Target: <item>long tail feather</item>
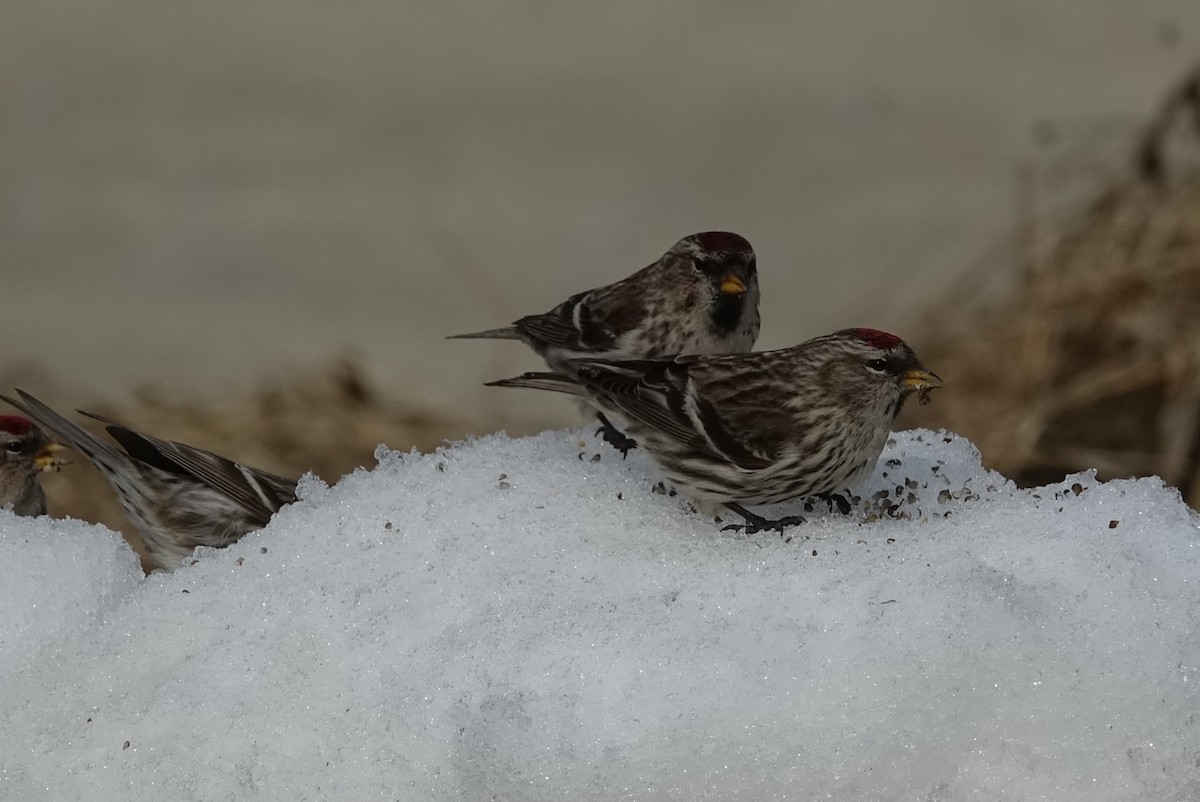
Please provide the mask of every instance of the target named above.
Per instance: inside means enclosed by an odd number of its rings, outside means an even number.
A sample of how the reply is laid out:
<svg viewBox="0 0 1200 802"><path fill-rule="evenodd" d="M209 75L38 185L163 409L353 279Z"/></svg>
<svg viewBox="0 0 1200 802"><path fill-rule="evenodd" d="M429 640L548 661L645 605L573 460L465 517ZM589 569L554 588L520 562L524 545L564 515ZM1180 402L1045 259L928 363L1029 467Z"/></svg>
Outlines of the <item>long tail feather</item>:
<svg viewBox="0 0 1200 802"><path fill-rule="evenodd" d="M520 335L516 327L511 326L507 327L471 333L452 335L448 336L447 339L496 339L515 340L520 339Z"/></svg>
<svg viewBox="0 0 1200 802"><path fill-rule="evenodd" d="M543 372L530 372L514 378L485 383L486 386L514 387L538 389L578 396L588 396L587 390L580 384L570 377L562 374Z"/></svg>

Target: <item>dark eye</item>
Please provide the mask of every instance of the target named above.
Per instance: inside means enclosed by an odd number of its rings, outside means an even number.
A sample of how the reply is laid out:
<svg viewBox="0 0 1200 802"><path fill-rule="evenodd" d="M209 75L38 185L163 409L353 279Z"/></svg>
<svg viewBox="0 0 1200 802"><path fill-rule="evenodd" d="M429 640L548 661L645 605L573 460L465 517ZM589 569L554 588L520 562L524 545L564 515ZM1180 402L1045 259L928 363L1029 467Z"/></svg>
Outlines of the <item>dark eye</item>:
<svg viewBox="0 0 1200 802"><path fill-rule="evenodd" d="M885 372L887 368L887 361L881 358L868 361L867 366L872 370L879 372Z"/></svg>
<svg viewBox="0 0 1200 802"><path fill-rule="evenodd" d="M22 445L20 441L11 441L4 444L5 450L14 453L19 453L22 449Z"/></svg>

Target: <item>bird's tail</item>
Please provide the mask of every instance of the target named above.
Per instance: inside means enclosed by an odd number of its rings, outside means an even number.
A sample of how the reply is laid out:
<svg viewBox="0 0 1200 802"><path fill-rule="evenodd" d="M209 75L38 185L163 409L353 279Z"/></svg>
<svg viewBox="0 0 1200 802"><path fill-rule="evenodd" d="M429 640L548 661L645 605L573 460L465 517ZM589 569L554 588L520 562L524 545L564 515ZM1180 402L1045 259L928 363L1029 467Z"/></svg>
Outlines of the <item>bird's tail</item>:
<svg viewBox="0 0 1200 802"><path fill-rule="evenodd" d="M450 335L446 339L496 339L515 340L520 339L520 334L515 326L507 327L465 334Z"/></svg>
<svg viewBox="0 0 1200 802"><path fill-rule="evenodd" d="M538 389L586 397L588 393L585 387L567 375L547 372L529 372L513 378L485 383L486 386L517 387Z"/></svg>
<svg viewBox="0 0 1200 802"><path fill-rule="evenodd" d="M99 467L105 469L105 473L116 469L128 460L126 456L74 423L66 419L31 395L17 388L16 393L21 397L21 401L0 394L0 399L16 408L38 423L54 439L82 454Z"/></svg>

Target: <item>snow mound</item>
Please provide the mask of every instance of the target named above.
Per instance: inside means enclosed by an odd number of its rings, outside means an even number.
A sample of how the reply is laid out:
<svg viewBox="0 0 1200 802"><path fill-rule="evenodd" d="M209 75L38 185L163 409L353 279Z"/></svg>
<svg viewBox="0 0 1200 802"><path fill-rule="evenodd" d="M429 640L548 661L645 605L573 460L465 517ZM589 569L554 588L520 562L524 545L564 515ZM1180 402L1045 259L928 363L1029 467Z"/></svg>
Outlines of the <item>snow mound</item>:
<svg viewBox="0 0 1200 802"><path fill-rule="evenodd" d="M53 654L39 654L50 648L74 654L70 642L102 623L104 617L143 582L139 560L120 535L104 527L71 520L34 519L19 517L7 509L0 511L0 678L23 668L37 669L40 660L57 659Z"/></svg>
<svg viewBox="0 0 1200 802"><path fill-rule="evenodd" d="M0 514L4 622L0 622L0 798L30 800L290 799L550 800L681 799L1200 799L1200 523L1175 492L1155 479L1099 483L1088 473L1030 492L983 468L971 444L940 432L897 433L845 517L818 504L791 535L732 536L665 489L651 463L635 450L626 460L583 432L552 432L517 440L498 435L424 455L379 451L379 465L328 487L312 479L267 528L222 551L204 550L179 572L139 579L134 559L105 528ZM794 503L767 509L771 514L803 511Z"/></svg>

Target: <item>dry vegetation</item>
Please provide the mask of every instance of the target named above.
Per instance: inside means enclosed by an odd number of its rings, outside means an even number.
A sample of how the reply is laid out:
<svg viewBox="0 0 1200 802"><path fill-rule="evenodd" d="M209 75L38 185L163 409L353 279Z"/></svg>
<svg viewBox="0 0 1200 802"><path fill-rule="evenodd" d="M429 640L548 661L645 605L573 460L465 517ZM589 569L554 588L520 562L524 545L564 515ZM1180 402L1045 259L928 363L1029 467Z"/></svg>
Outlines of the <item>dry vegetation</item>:
<svg viewBox="0 0 1200 802"><path fill-rule="evenodd" d="M1200 505L1200 184L1195 154L1200 153L1200 73L1199 69L1184 80L1140 138L1130 166L1084 206L1061 219L1036 219L1018 231L1020 262L1014 288L998 299L994 291L961 292L938 305L944 317L930 321L919 338L923 357L948 383L932 405L909 414L908 421L952 429L976 441L988 465L1025 484L1053 481L1066 473L1095 467L1104 478L1157 474L1180 489L1193 507Z"/></svg>

